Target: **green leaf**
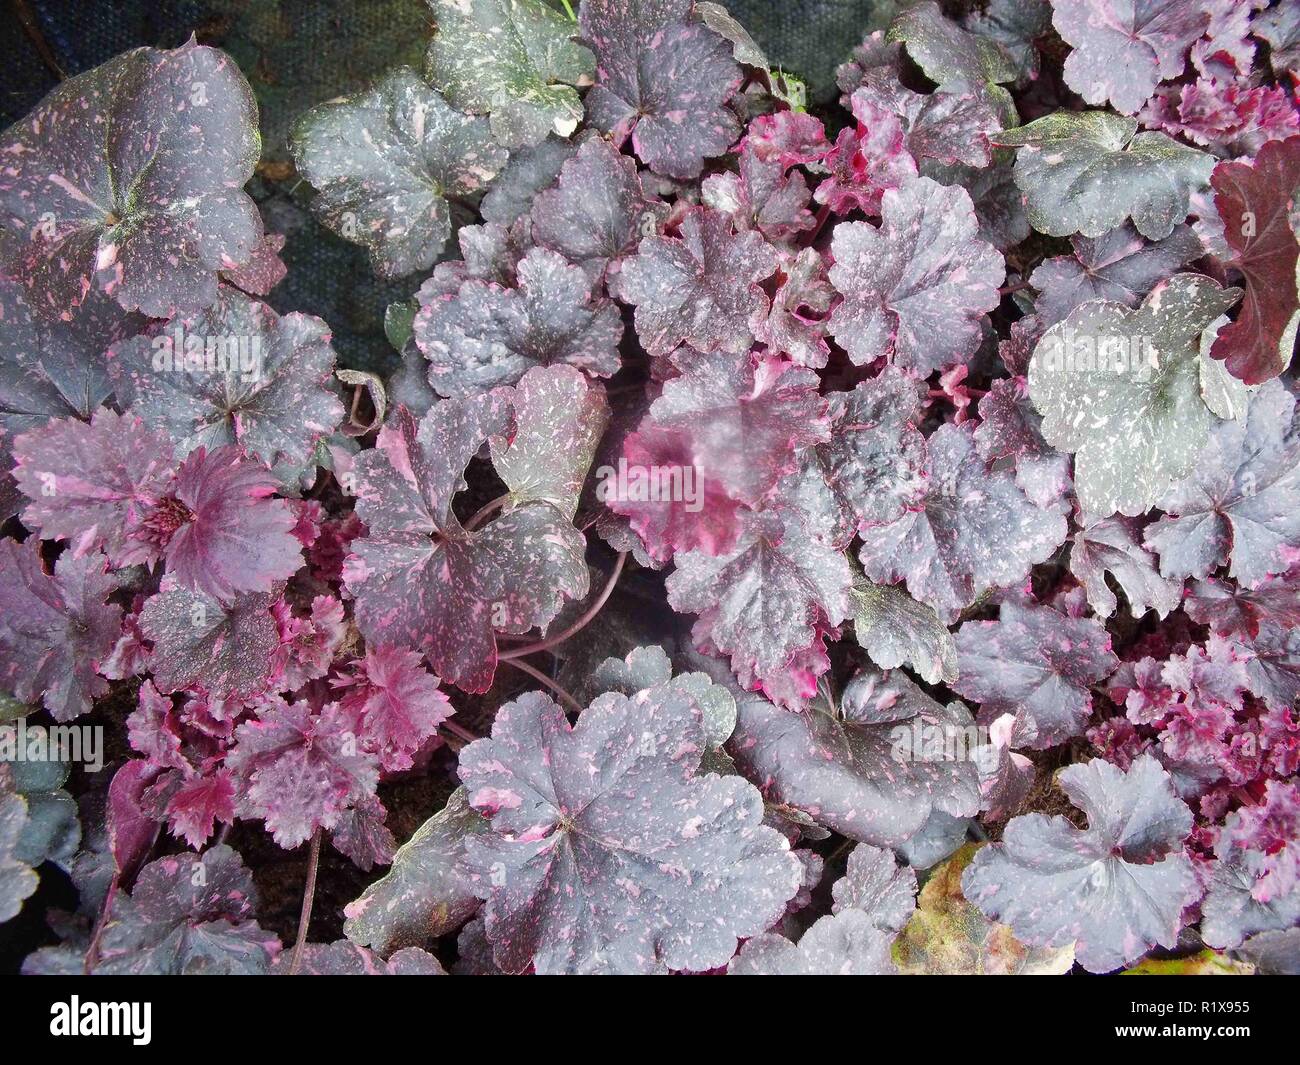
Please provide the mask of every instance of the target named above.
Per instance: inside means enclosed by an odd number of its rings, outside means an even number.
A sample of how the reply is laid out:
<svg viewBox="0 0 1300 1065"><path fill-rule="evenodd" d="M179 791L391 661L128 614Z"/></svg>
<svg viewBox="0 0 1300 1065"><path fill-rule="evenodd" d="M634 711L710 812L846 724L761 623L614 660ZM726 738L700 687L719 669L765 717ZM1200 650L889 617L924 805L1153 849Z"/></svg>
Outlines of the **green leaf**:
<svg viewBox="0 0 1300 1065"><path fill-rule="evenodd" d="M1152 240L1163 240L1188 216L1190 192L1207 185L1214 166L1214 157L1178 143L1159 131L1137 132L1136 120L1101 111L1077 113L1059 111L1018 128L1006 130L992 138L997 145L1018 148L1014 172L1015 183L1025 195L1028 218L1035 229L1052 236L1068 236L1075 233L1097 238L1130 218L1139 233Z"/></svg>
<svg viewBox="0 0 1300 1065"><path fill-rule="evenodd" d="M498 142L512 149L536 145L551 132L568 138L583 118L583 107L573 86L587 82L596 67L593 53L574 41L578 26L538 0L430 0L439 29L426 58L428 77L456 108L475 114L490 114L491 129Z"/></svg>

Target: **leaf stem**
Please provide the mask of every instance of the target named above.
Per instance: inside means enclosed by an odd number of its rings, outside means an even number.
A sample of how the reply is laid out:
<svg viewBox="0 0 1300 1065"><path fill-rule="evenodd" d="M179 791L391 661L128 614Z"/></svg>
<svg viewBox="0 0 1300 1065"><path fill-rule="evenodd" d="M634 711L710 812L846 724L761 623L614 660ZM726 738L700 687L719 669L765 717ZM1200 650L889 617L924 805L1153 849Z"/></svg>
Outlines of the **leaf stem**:
<svg viewBox="0 0 1300 1065"><path fill-rule="evenodd" d="M584 709L571 694L556 682L524 661L502 659L508 664L526 674L553 691L565 705L579 714Z"/></svg>
<svg viewBox="0 0 1300 1065"><path fill-rule="evenodd" d="M599 596L576 622L560 634L532 644L502 652L499 656L499 660L513 662L514 660L539 651L549 650L570 638L592 621L599 613L609 598L620 576L626 562L627 552L622 550L619 555L613 570Z"/></svg>
<svg viewBox="0 0 1300 1065"><path fill-rule="evenodd" d="M464 528L467 532L475 529L494 512L502 507L511 497L509 492L494 499L483 506L465 523Z"/></svg>
<svg viewBox="0 0 1300 1065"><path fill-rule="evenodd" d="M570 21L577 23L577 17L571 4L570 0L560 0Z"/></svg>
<svg viewBox="0 0 1300 1065"><path fill-rule="evenodd" d="M1023 280L1015 284L998 288L999 296L1004 296L1016 293L1032 286L1030 280Z"/></svg>
<svg viewBox="0 0 1300 1065"><path fill-rule="evenodd" d="M294 945L289 975L298 975L301 966L314 904L322 841L322 829L318 827L312 838L302 905L296 940Z"/></svg>
<svg viewBox="0 0 1300 1065"><path fill-rule="evenodd" d="M482 738L458 723L450 720L445 720L439 726L466 744L474 742Z"/></svg>

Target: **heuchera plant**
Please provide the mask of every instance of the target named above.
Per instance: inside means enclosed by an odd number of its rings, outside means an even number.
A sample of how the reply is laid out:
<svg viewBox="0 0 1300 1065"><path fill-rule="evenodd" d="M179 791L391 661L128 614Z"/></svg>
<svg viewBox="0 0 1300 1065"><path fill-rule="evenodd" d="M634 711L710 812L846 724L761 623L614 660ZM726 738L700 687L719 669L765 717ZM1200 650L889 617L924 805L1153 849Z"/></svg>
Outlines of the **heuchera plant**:
<svg viewBox="0 0 1300 1065"><path fill-rule="evenodd" d="M841 107L816 113L722 6L693 0L429 0L436 28L424 70L400 68L300 116L291 146L318 220L419 293L389 310L396 369L388 378L338 364L327 322L263 302L285 269L245 186L260 152L253 94L232 60L210 47L141 48L68 80L0 138L0 678L6 717L105 726L119 737L107 787L22 761L0 766L0 920L19 913L51 861L70 873L81 902L24 966L29 973L742 973L1107 972L1210 950L1294 966L1300 937L1300 414L1290 368L1300 314L1300 30L1293 5L1241 0L990 0L957 21L926 0L873 27L837 72ZM263 829L281 849L308 845L308 900L326 842L371 877L331 943L258 912L259 865L235 849ZM438 802L399 819L422 828L397 840L386 807L411 779L427 779Z"/></svg>

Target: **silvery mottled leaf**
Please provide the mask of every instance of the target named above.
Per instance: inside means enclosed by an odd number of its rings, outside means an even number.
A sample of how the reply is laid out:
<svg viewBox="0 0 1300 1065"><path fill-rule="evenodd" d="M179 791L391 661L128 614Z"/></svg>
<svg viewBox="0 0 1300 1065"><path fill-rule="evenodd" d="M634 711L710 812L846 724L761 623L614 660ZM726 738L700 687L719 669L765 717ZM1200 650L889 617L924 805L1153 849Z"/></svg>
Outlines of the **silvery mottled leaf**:
<svg viewBox="0 0 1300 1065"><path fill-rule="evenodd" d="M493 181L480 203L480 212L486 221L508 227L522 216L528 214L537 194L553 185L563 166L575 153L577 147L569 141L552 135L536 145L511 154L509 162Z"/></svg>
<svg viewBox="0 0 1300 1065"><path fill-rule="evenodd" d="M78 558L66 552L57 561L52 575L45 572L41 559L39 537L31 536L23 545L12 539L0 540L0 689L25 703L41 702L57 721L68 721L90 710L94 699L108 692L108 683L97 674L98 663L109 655L120 633L121 607L106 601L118 584L107 572L107 559L99 552Z"/></svg>
<svg viewBox="0 0 1300 1065"><path fill-rule="evenodd" d="M467 396L517 382L532 367L564 364L598 377L612 376L621 366L618 347L624 326L614 303L592 295L592 284L583 270L549 249L533 248L517 263L518 289L470 278L464 282L454 296L422 299L414 324L415 341L430 362L429 381L437 391L448 396Z"/></svg>
<svg viewBox="0 0 1300 1065"><path fill-rule="evenodd" d="M1133 307L1159 282L1171 276L1178 268L1204 254L1200 241L1189 227L1180 224L1164 241L1147 242L1127 222L1096 239L1079 236L1072 238L1073 255L1049 258L1039 265L1030 276L1030 282L1041 293L1033 307L1045 328L1065 318L1072 310L1088 300L1103 299Z"/></svg>
<svg viewBox="0 0 1300 1065"><path fill-rule="evenodd" d="M830 317L830 332L859 366L886 355L902 368L922 377L971 356L981 339L980 319L999 304L998 287L1006 274L1001 254L977 237L977 223L969 195L961 188L942 186L927 178L918 178L902 188L886 190L882 199L882 222L878 228L864 222L845 222L835 228L831 248L835 262L829 278L844 299Z"/></svg>
<svg viewBox="0 0 1300 1065"><path fill-rule="evenodd" d="M579 13L582 38L593 47L597 57L596 82L585 98L588 121L621 145L630 135L635 153L651 170L672 178L689 179L700 175L705 159L721 155L735 142L741 129L733 113L724 106L741 80L741 71L732 58L730 44L702 22L691 20L693 0L586 0Z"/></svg>
<svg viewBox="0 0 1300 1065"><path fill-rule="evenodd" d="M344 940L329 944L303 944L301 965L293 975L346 977L376 975L403 975L416 976L447 975L441 964L433 955L422 949L411 947L396 951L386 960L360 946ZM281 953L271 968L271 975L289 975L295 951L289 950Z"/></svg>
<svg viewBox="0 0 1300 1065"><path fill-rule="evenodd" d="M920 893L916 912L893 948L900 970L907 975L1059 975L1069 972L1075 960L1073 943L1056 949L1030 948L1016 940L1007 926L992 922L962 896L962 875L979 848L979 844L968 844L933 871Z"/></svg>
<svg viewBox="0 0 1300 1065"><path fill-rule="evenodd" d="M726 171L706 177L701 185L701 198L704 204L730 216L737 231L756 230L773 243L791 242L801 234L813 229L817 222L808 207L811 193L802 174L796 170L787 170L778 159L764 159L747 146L738 157L738 172Z"/></svg>
<svg viewBox="0 0 1300 1065"><path fill-rule="evenodd" d="M164 589L146 601L139 620L143 635L155 645L151 665L154 681L161 692L171 692L200 685L211 695L223 698L247 699L265 690L272 673L273 657L280 647L279 631L270 610L271 596L254 592L240 596L227 605L201 592L173 587Z"/></svg>
<svg viewBox="0 0 1300 1065"><path fill-rule="evenodd" d="M720 748L730 737L736 725L736 705L734 696L724 686L714 683L706 673L690 672L673 677L671 660L659 645L634 648L623 658L609 658L596 667L590 677L589 688L596 693L615 691L629 696L662 686L669 686L693 700L701 711L701 723L709 748Z"/></svg>
<svg viewBox="0 0 1300 1065"><path fill-rule="evenodd" d="M859 843L849 854L845 876L832 885L833 911L837 913L850 909L864 912L878 928L891 933L898 933L906 926L916 907L917 878L912 868L898 865L892 851Z"/></svg>
<svg viewBox="0 0 1300 1065"><path fill-rule="evenodd" d="M1265 856L1260 852L1239 847L1224 838L1216 849L1217 856L1210 870L1205 897L1202 901L1200 930L1205 943L1216 948L1236 947L1247 937L1257 932L1286 929L1300 922L1300 894L1291 891L1262 903L1251 893L1264 869Z"/></svg>
<svg viewBox="0 0 1300 1065"><path fill-rule="evenodd" d="M1235 302L1238 290L1224 289L1203 275L1179 274L1157 286L1136 310L1108 301L1086 302L1046 332L1035 348L1028 372L1030 396L1043 417L1042 434L1056 449L1075 453L1075 485L1084 511L1096 516L1139 515L1158 502L1175 482L1191 471L1216 419L1200 396L1199 355L1201 332Z"/></svg>
<svg viewBox="0 0 1300 1065"><path fill-rule="evenodd" d="M735 235L729 216L705 207L690 212L680 226L681 238L650 236L641 241L637 254L624 261L619 283L619 298L636 306L635 319L639 341L650 355L666 355L684 343L704 352L719 348L735 354L750 349L755 331L768 309L768 299L757 283L770 276L778 267L775 251L754 230Z"/></svg>
<svg viewBox="0 0 1300 1065"><path fill-rule="evenodd" d="M1105 579L1109 573L1124 593L1132 616L1137 620L1152 608L1162 619L1178 607L1182 597L1182 581L1166 579L1157 571L1155 556L1141 544L1141 526L1131 518L1112 517L1102 519L1078 530L1073 537L1069 563L1070 572L1084 585L1090 605L1102 619L1112 617L1118 606L1118 600Z"/></svg>
<svg viewBox="0 0 1300 1065"><path fill-rule="evenodd" d="M428 79L443 92L453 107L471 114L490 114L491 129L498 142L511 149L536 145L551 132L563 138L571 135L584 115L575 87L589 80L595 66L591 51L574 41L579 27L540 0L429 0L438 29L427 56Z"/></svg>
<svg viewBox="0 0 1300 1065"><path fill-rule="evenodd" d="M1283 549L1300 547L1300 444L1285 435L1295 408L1295 400L1280 383L1269 382L1252 397L1246 418L1216 423L1190 474L1171 488L1157 503L1166 514L1147 529L1146 544L1159 553L1161 573L1166 576L1204 578L1219 566L1230 563L1229 576L1249 588L1271 574L1288 569Z"/></svg>
<svg viewBox="0 0 1300 1065"><path fill-rule="evenodd" d="M989 137L1001 130L1003 124L996 105L982 85L960 92L939 91L929 94L915 93L901 85L882 86L866 85L854 91L850 100L851 109L861 128L871 129L876 126L897 123L903 134L903 147L918 163L925 158L943 164L962 164L975 168L987 167L993 158Z"/></svg>
<svg viewBox="0 0 1300 1065"><path fill-rule="evenodd" d="M410 839L395 852L389 873L371 885L345 908L344 932L350 941L386 954L401 948L418 946L455 930L478 909L479 902L472 883L463 868L465 841L487 830L487 822L468 805L465 788L458 788L449 798L444 808L423 824Z"/></svg>
<svg viewBox="0 0 1300 1065"><path fill-rule="evenodd" d="M972 199L979 226L979 238L1004 253L1027 238L1031 231L1022 196L1014 181L1012 159L1000 159L995 152L994 161L987 167L975 168L962 165L946 166L930 160L922 160L921 173L945 185L961 185Z"/></svg>
<svg viewBox="0 0 1300 1065"><path fill-rule="evenodd" d="M901 673L865 673L846 688L838 715L816 702L798 713L783 709L752 693L738 696L738 723L728 748L743 775L761 784L765 799L803 811L820 824L854 840L879 846L896 846L918 831L936 809L957 816L973 815L980 805L977 773L973 761L945 756L960 747L974 722L960 702L941 707Z"/></svg>
<svg viewBox="0 0 1300 1065"><path fill-rule="evenodd" d="M898 520L922 498L925 491L926 445L918 426L923 418L924 385L895 366L887 366L878 376L859 382L852 391L828 393L832 430L830 442L821 446L830 486L852 509L861 531Z"/></svg>
<svg viewBox="0 0 1300 1065"><path fill-rule="evenodd" d="M1029 219L1035 229L1052 236L1099 237L1130 219L1140 235L1152 240L1165 240L1188 215L1191 192L1208 184L1215 163L1211 156L1180 144L1158 131L1137 132L1137 121L1101 111L1075 113L1060 111L994 136L995 144L1018 148L1014 172L1015 182L1025 195Z"/></svg>
<svg viewBox="0 0 1300 1065"><path fill-rule="evenodd" d="M953 854L967 840L971 819L967 817L955 817L940 810L934 810L919 830L897 846L897 853L911 868L924 871L938 864Z"/></svg>
<svg viewBox="0 0 1300 1065"><path fill-rule="evenodd" d="M814 467L794 474L777 493L787 493L788 505L747 516L734 549L717 557L699 549L676 554L675 569L666 582L669 602L676 611L701 614L693 632L698 646L704 641L731 658L732 666L743 686L775 680L797 655L819 645L822 628L840 623L849 613L850 566L842 551L850 536L837 503Z"/></svg>
<svg viewBox="0 0 1300 1065"><path fill-rule="evenodd" d="M756 935L779 919L802 881L801 867L783 836L762 824L763 806L757 790L739 778L697 774L706 745L700 709L684 694L665 685L634 699L612 693L598 697L571 727L561 708L540 692L528 694L498 710L491 739L477 741L461 751L460 772L472 805L490 819L490 830L466 842L467 863L486 902L486 928L499 966L516 973L532 964L537 972L654 972L662 967L701 971L724 964L734 953L737 939Z"/></svg>
<svg viewBox="0 0 1300 1065"><path fill-rule="evenodd" d="M1068 617L1051 606L1023 606L1004 601L997 621L965 622L957 632L958 676L951 686L959 694L980 704L980 721L988 725L1005 713L1015 714L1024 744L1041 750L1081 734L1092 710L1091 688L1109 676L1120 663L1110 648L1110 636L1100 622L1093 619Z"/></svg>
<svg viewBox="0 0 1300 1065"><path fill-rule="evenodd" d="M761 48L741 23L731 16L724 5L706 0L697 0L694 7L695 15L711 29L732 43L734 59L738 62L767 72L770 64Z"/></svg>
<svg viewBox="0 0 1300 1065"><path fill-rule="evenodd" d="M1244 588L1232 581L1207 580L1194 582L1184 604L1188 614L1196 623L1208 625L1219 636L1255 638L1262 622L1273 622L1283 629L1300 627L1300 583L1289 573L1268 578L1252 589Z"/></svg>
<svg viewBox="0 0 1300 1065"><path fill-rule="evenodd" d="M328 387L336 363L329 330L321 319L298 313L279 316L268 304L223 285L214 304L202 312L156 325L149 334L120 342L109 351L109 368L130 411L171 436L179 459L201 446L210 450L235 443L270 467L281 461L299 467L309 461L319 440L333 432L345 415L343 405Z"/></svg>
<svg viewBox="0 0 1300 1065"><path fill-rule="evenodd" d="M168 856L151 863L141 871L129 896L122 892L116 896L101 940L101 960L93 972L103 975L265 975L280 947L279 939L252 920L258 903L253 878L235 851L222 844L197 855L191 852Z"/></svg>
<svg viewBox="0 0 1300 1065"><path fill-rule="evenodd" d="M1256 15L1251 21L1250 30L1253 35L1266 41L1270 46L1270 63L1275 73L1280 74L1284 71L1300 72L1300 11L1288 4L1278 4Z"/></svg>
<svg viewBox="0 0 1300 1065"><path fill-rule="evenodd" d="M933 608L944 623L949 624L984 591L1009 586L1025 578L1032 566L1047 559L1066 538L1066 523L1062 514L1037 507L1017 485L1010 470L989 468L977 451L971 429L944 424L928 439L928 477L919 508L905 512L896 522L866 530L858 557L868 578L876 583L889 584L905 581L911 597Z"/></svg>
<svg viewBox="0 0 1300 1065"><path fill-rule="evenodd" d="M825 367L830 351L826 338L826 317L836 294L827 277L826 265L819 251L811 247L800 250L797 255L784 259L779 268L780 283L773 298L770 312L765 321L756 331L757 339L774 352L785 354L797 365L813 368Z"/></svg>
<svg viewBox="0 0 1300 1065"><path fill-rule="evenodd" d="M957 654L952 635L929 606L919 603L900 587L888 585L876 585L864 579L855 582L850 592L856 638L877 666L889 670L908 664L926 683L953 682L957 676Z"/></svg>
<svg viewBox="0 0 1300 1065"><path fill-rule="evenodd" d="M452 499L464 486L463 471L488 437L504 432L509 424L510 392L502 389L461 400L446 400L436 405L418 422L401 407L380 433L377 447L362 453L356 461L356 509L370 532L354 541L344 568L345 585L356 600L356 623L366 639L424 650L440 676L467 691L484 691L490 685L496 662L495 630L517 633L548 624L559 610L562 597L581 598L589 588L583 537L551 504L538 502L524 504L470 532L463 528L452 510Z"/></svg>
<svg viewBox="0 0 1300 1065"><path fill-rule="evenodd" d="M1225 363L1213 358L1212 349L1219 331L1230 324L1228 316L1222 315L1208 326L1202 333L1200 344L1200 384L1202 397L1209 409L1219 417L1225 419L1236 419L1241 417L1247 409L1251 396L1258 386L1248 385L1232 375Z"/></svg>
<svg viewBox="0 0 1300 1065"><path fill-rule="evenodd" d="M749 939L728 966L728 975L763 976L889 975L897 971L891 957L892 935L876 926L867 915L857 910L849 909L836 914L821 917L807 930L796 944L782 936L768 933Z"/></svg>
<svg viewBox="0 0 1300 1065"><path fill-rule="evenodd" d="M1300 629L1284 627L1274 621L1260 623L1257 635L1248 645L1254 656L1245 663L1250 691L1270 705L1276 707L1294 707L1300 699Z"/></svg>
<svg viewBox="0 0 1300 1065"><path fill-rule="evenodd" d="M16 851L28 820L26 801L21 796L12 791L7 778L0 776L0 923L10 920L20 912L24 901L34 893L39 885L38 875L29 864L18 857Z"/></svg>
<svg viewBox="0 0 1300 1065"><path fill-rule="evenodd" d="M1038 75L1040 63L1036 41L1052 31L1052 7L1049 0L991 0L984 9L971 9L963 18L964 28L1000 44L1014 65L1019 79L1035 79Z"/></svg>
<svg viewBox="0 0 1300 1065"><path fill-rule="evenodd" d="M172 51L138 48L61 84L0 140L0 154L8 161L0 179L0 262L5 273L22 281L32 306L48 318L61 318L97 289L111 296L124 308L159 317L201 309L215 299L218 271L238 268L251 258L263 232L256 205L240 188L252 175L258 155L257 112L251 88L229 56L192 40Z"/></svg>
<svg viewBox="0 0 1300 1065"><path fill-rule="evenodd" d="M1091 972L1108 972L1133 962L1153 945L1172 947L1177 941L1183 909L1196 900L1200 890L1181 844L1192 828L1191 811L1174 794L1168 773L1150 755L1141 755L1126 772L1100 759L1067 767L1056 779L1068 798L1088 815L1088 829L1077 829L1063 816L1028 815L1010 820L1001 841L979 850L961 879L965 896L989 918L1007 923L1020 941L1034 947L1061 948L1074 941L1077 961Z"/></svg>
<svg viewBox="0 0 1300 1065"><path fill-rule="evenodd" d="M1065 83L1091 105L1110 104L1123 114L1135 114L1147 102L1160 82L1182 75L1189 46L1209 28L1211 16L1207 5L1197 0L1150 0L1137 4L1120 0L1053 0L1053 25L1072 50L1063 63Z"/></svg>
<svg viewBox="0 0 1300 1065"><path fill-rule="evenodd" d="M558 251L575 264L582 265L590 277L599 277L613 263L634 249L641 236L657 231L658 220L666 208L644 192L634 159L620 152L603 137L593 136L586 140L559 170L558 185L537 195L531 209L532 237L540 245Z"/></svg>
<svg viewBox="0 0 1300 1065"><path fill-rule="evenodd" d="M506 164L509 153L492 139L487 119L460 114L409 68L394 69L370 89L317 106L300 118L293 136L293 152L299 171L319 191L311 209L329 229L369 250L373 267L381 277L398 277L432 266L452 231L447 196L463 197L481 191Z"/></svg>
<svg viewBox="0 0 1300 1065"><path fill-rule="evenodd" d="M603 388L590 382L574 368L560 365L529 370L514 389L513 400L515 427L511 437L494 437L489 441L493 465L511 494L511 505L546 501L571 520L576 513L579 497L598 444L609 421L609 410Z"/></svg>
<svg viewBox="0 0 1300 1065"><path fill-rule="evenodd" d="M934 0L926 0L912 6L896 17L889 27L888 40L902 42L911 57L931 80L941 86L1009 82L1016 78L1016 70L1004 50L994 41L966 31L946 18Z"/></svg>
<svg viewBox="0 0 1300 1065"><path fill-rule="evenodd" d="M342 813L330 833L330 840L336 850L348 857L358 869L368 872L378 865L389 865L396 850L396 842L386 823L387 812L378 797L370 796Z"/></svg>

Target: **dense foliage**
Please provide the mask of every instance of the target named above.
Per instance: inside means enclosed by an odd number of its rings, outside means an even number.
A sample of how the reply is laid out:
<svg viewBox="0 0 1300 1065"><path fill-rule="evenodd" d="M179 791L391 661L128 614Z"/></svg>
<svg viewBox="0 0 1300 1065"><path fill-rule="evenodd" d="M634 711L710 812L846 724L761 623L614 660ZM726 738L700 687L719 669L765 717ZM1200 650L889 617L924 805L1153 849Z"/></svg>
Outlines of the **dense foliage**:
<svg viewBox="0 0 1300 1065"><path fill-rule="evenodd" d="M229 57L193 41L171 52L144 47L64 82L0 142L0 682L10 726L86 724L113 732L106 788L39 758L0 765L0 920L16 916L54 866L77 885L78 910L47 915L59 941L28 956L24 971L132 973L753 973L1106 972L1211 950L1295 967L1300 937L1300 415L1291 367L1300 303L1300 7L1254 0L991 0L982 5L894 4L837 71L842 109L820 116L719 4L666 0L429 0L437 27L424 70L396 69L301 116L291 145L321 223L365 249L380 276L428 278L387 316L399 368L388 378L338 365L327 322L263 302L285 271L246 185L259 154L254 96ZM281 849L310 845L312 884L323 839L369 875L335 943L287 942L258 913L257 869L231 844L258 824ZM409 779L432 780L441 809L399 847L383 797Z"/></svg>

